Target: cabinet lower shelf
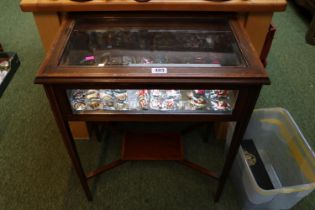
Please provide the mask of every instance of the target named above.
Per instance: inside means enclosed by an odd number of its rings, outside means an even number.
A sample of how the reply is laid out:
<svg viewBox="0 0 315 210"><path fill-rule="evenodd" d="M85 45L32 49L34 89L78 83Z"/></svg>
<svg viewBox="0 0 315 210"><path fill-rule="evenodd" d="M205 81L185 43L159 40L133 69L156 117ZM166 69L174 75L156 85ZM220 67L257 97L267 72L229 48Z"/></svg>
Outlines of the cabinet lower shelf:
<svg viewBox="0 0 315 210"><path fill-rule="evenodd" d="M184 154L184 149L181 138L181 133L177 132L164 132L146 133L126 132L124 136L121 154L121 158L110 163L102 166L93 171L89 172L86 176L87 179L94 177L110 170L116 167L121 165L127 161L152 160L175 161L192 169L198 171L203 174L215 179L219 179L218 173L213 172L199 165L189 161L185 159Z"/></svg>
<svg viewBox="0 0 315 210"><path fill-rule="evenodd" d="M181 135L178 133L131 133L129 132L125 134L123 143L122 152L122 157L121 155L122 160L184 160L183 147L181 140Z"/></svg>

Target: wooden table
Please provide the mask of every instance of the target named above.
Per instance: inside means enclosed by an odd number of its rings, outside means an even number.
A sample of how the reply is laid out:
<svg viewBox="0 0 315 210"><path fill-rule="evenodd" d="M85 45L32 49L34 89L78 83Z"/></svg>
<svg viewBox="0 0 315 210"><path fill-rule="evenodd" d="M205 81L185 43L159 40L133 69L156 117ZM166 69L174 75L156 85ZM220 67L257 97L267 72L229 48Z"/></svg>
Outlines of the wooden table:
<svg viewBox="0 0 315 210"><path fill-rule="evenodd" d="M33 13L38 30L44 47L47 53L61 25L65 13L72 12L84 12L107 11L170 11L197 11L220 12L238 12L239 20L246 30L259 56L262 51L272 18L274 12L284 10L286 6L286 0L235 0L220 2L201 0L155 0L145 3L139 3L132 0L95 0L83 3L75 2L68 0L21 0L20 5L23 11ZM89 139L88 131L84 122L70 122L70 126L75 139ZM224 138L225 134L226 126L217 126L218 138Z"/></svg>

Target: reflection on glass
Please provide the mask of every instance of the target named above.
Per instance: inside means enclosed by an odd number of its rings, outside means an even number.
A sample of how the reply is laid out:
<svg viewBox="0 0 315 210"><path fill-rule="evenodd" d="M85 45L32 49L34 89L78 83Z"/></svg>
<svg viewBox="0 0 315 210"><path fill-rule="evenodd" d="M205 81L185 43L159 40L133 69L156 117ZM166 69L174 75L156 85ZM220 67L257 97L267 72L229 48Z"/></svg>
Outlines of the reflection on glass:
<svg viewBox="0 0 315 210"><path fill-rule="evenodd" d="M232 113L237 95L237 91L229 90L176 90L140 89L136 90L116 89L74 89L67 91L70 103L74 113L89 113L89 111L137 111L148 112L152 111L167 112L194 112L227 113Z"/></svg>
<svg viewBox="0 0 315 210"><path fill-rule="evenodd" d="M118 66L141 67L209 67L232 66L244 66L245 64L238 47L232 31L227 28L219 30L189 29L166 29L162 27L147 28L135 27L103 27L100 29L85 29L77 24L70 36L69 40L62 57L60 64L69 66L74 65L78 65L100 67L113 67Z"/></svg>

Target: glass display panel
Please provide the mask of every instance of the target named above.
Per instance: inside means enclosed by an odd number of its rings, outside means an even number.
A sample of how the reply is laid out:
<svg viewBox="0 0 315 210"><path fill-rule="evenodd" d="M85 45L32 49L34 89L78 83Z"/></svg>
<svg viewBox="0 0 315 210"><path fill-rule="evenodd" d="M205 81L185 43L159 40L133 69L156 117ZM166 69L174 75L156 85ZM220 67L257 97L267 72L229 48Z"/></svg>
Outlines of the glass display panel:
<svg viewBox="0 0 315 210"><path fill-rule="evenodd" d="M130 112L141 112L145 113L156 112L167 112L180 113L193 112L216 113L232 113L237 96L238 91L230 90L169 90L147 89L97 89L72 89L67 91L68 97L74 114L86 114L98 112L113 112L117 111Z"/></svg>
<svg viewBox="0 0 315 210"><path fill-rule="evenodd" d="M102 67L102 68L111 67L205 67L236 66L245 66L245 62L242 56L233 33L227 20L219 23L209 23L210 26L204 23L203 26L195 27L188 24L182 27L176 26L168 26L167 22L160 24L153 22L144 27L132 22L125 25L117 26L118 24L105 24L100 21L91 22L89 26L79 21L75 25L72 31L60 61L60 65L71 66Z"/></svg>

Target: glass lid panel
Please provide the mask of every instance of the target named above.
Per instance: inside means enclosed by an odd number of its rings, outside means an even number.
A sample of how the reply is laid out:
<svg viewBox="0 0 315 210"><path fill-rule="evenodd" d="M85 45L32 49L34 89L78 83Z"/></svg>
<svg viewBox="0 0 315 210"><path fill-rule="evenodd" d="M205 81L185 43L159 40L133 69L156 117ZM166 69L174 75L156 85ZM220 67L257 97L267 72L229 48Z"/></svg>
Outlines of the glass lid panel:
<svg viewBox="0 0 315 210"><path fill-rule="evenodd" d="M201 67L238 66L245 66L245 62L242 56L234 36L227 21L223 22L217 23L218 27L207 24L200 25L187 24L182 27L174 25L168 26L166 22L163 24L155 23L142 25L133 23L129 24L97 24L91 25L76 23L68 41L59 64L63 66L78 66L106 68L121 67Z"/></svg>

